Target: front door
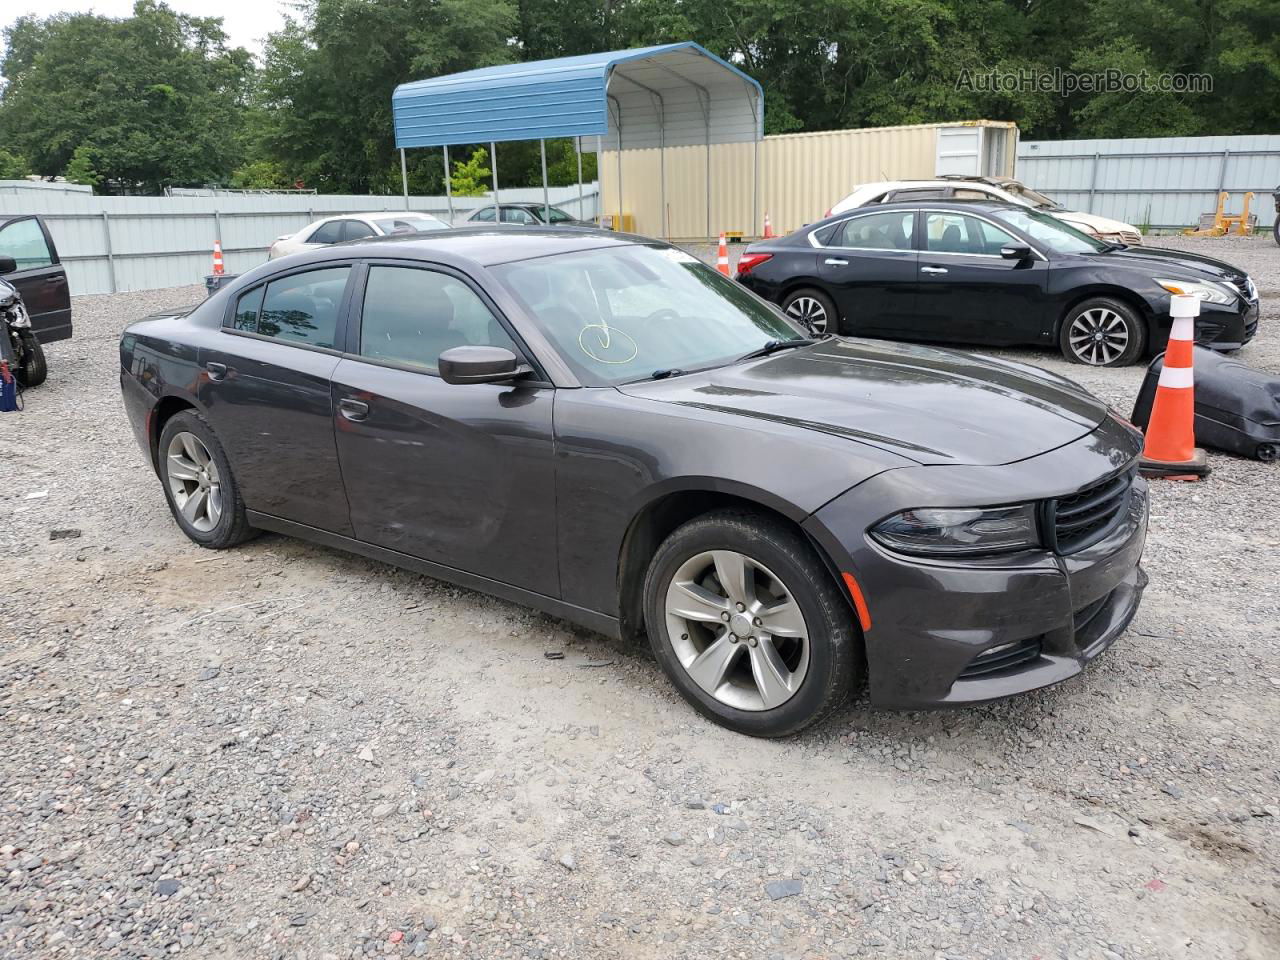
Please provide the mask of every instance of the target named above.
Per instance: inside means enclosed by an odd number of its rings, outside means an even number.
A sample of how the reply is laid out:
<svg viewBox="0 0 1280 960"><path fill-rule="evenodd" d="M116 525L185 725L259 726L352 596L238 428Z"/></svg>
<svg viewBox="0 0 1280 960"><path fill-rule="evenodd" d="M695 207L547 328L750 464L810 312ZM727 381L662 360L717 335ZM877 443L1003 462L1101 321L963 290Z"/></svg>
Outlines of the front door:
<svg viewBox="0 0 1280 960"><path fill-rule="evenodd" d="M330 377L338 361L347 286L353 267L342 265L299 270L243 292L210 347L201 347L199 359L202 368L197 393L210 422L226 449L248 509L350 537L351 524L335 447Z"/></svg>
<svg viewBox="0 0 1280 960"><path fill-rule="evenodd" d="M977 216L947 211L926 211L920 246L919 281L914 317L903 326L903 337L976 344L1035 344L1046 327L1048 262L1037 255L1018 261L1002 258L1000 248L1011 244L1028 245L996 225Z"/></svg>
<svg viewBox="0 0 1280 960"><path fill-rule="evenodd" d="M14 257L18 269L5 277L19 292L30 317L33 330L42 343L70 338L72 331L70 295L65 270L58 260L56 249L42 222L33 216L6 222L0 229L0 255Z"/></svg>
<svg viewBox="0 0 1280 960"><path fill-rule="evenodd" d="M548 596L559 597L556 547L553 422L553 390L550 386L494 384L452 385L437 376L437 358L445 349L466 344L502 346L524 355L487 299L463 277L443 269L375 263L369 267L363 293L356 296L348 352L332 375L337 444L356 537L366 542Z"/></svg>
<svg viewBox="0 0 1280 960"><path fill-rule="evenodd" d="M915 211L897 210L859 214L820 232L819 275L832 295L841 318L839 333L858 336L891 336L902 318L911 315L915 302L917 253L912 246Z"/></svg>

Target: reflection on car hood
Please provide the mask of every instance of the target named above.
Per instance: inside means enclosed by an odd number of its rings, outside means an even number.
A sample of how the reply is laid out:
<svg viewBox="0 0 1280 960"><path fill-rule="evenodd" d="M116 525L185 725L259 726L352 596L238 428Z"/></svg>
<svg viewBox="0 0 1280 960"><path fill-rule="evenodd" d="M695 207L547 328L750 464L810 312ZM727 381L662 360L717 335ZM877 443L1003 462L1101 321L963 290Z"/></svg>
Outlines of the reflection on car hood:
<svg viewBox="0 0 1280 960"><path fill-rule="evenodd" d="M1107 416L1104 404L1069 381L1020 364L939 349L880 341L832 338L813 345L781 352L766 358L666 380L629 385L619 388L629 395L813 429L870 444L924 464L998 465L1022 460L1067 444L1093 431Z"/></svg>
<svg viewBox="0 0 1280 960"><path fill-rule="evenodd" d="M1246 276L1245 272L1225 262L1193 252L1142 246L1108 251L1104 253L1091 255L1100 258L1105 258L1110 262L1122 261L1127 265L1148 268L1158 277L1172 268L1215 279L1242 283Z"/></svg>

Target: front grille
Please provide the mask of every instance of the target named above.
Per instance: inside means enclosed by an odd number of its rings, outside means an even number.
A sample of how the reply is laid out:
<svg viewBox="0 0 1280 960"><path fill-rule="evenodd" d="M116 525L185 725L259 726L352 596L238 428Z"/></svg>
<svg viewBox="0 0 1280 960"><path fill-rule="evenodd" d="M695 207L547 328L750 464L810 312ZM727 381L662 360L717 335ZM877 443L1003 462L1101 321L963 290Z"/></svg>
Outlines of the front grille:
<svg viewBox="0 0 1280 960"><path fill-rule="evenodd" d="M1015 669L1037 659L1040 655L1042 646L1042 637L1036 637L1000 646L987 651L975 657L960 675L958 679L967 679Z"/></svg>
<svg viewBox="0 0 1280 960"><path fill-rule="evenodd" d="M1047 527L1053 538L1052 547L1063 555L1081 550L1104 538L1124 514L1134 475L1132 469L1075 494L1049 501L1047 505Z"/></svg>
<svg viewBox="0 0 1280 960"><path fill-rule="evenodd" d="M1244 342L1249 342L1254 338L1257 332L1259 324L1259 316L1257 312L1254 312L1249 320L1246 322L1244 332Z"/></svg>

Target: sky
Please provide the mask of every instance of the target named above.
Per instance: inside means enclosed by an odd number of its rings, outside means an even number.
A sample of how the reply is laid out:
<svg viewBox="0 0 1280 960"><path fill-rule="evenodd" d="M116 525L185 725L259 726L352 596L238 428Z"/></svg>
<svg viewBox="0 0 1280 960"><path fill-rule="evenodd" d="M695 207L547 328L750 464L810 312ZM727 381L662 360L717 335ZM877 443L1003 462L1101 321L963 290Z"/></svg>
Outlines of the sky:
<svg viewBox="0 0 1280 960"><path fill-rule="evenodd" d="M168 6L179 12L192 15L222 17L224 31L228 34L230 46L242 46L260 55L266 35L282 27L287 16L288 0L165 0ZM1 0L0 5L0 31L23 15L47 16L60 12L92 12L100 15L119 18L131 15L133 0L35 0Z"/></svg>

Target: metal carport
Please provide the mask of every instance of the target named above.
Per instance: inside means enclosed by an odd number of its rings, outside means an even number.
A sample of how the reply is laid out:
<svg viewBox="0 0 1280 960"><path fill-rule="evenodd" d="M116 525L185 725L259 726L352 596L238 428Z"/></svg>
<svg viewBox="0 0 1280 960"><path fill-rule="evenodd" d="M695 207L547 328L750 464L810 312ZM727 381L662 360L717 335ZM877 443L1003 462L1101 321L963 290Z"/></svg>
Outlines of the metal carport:
<svg viewBox="0 0 1280 960"><path fill-rule="evenodd" d="M448 151L450 145L490 142L495 202L498 206L497 141L541 140L544 202L548 206L545 139L571 136L577 141L580 187L582 137L596 137L595 151L617 150L619 207L621 203L622 150L659 149L663 236L668 236L664 153L666 147L706 145L706 235L711 236L710 147L716 143L754 142L752 222L756 222L759 169L758 145L763 129L763 92L756 80L692 41L633 49L484 68L398 85L391 101L396 144L400 151L404 195L409 196L404 150L425 147L444 147L446 189L453 218Z"/></svg>

